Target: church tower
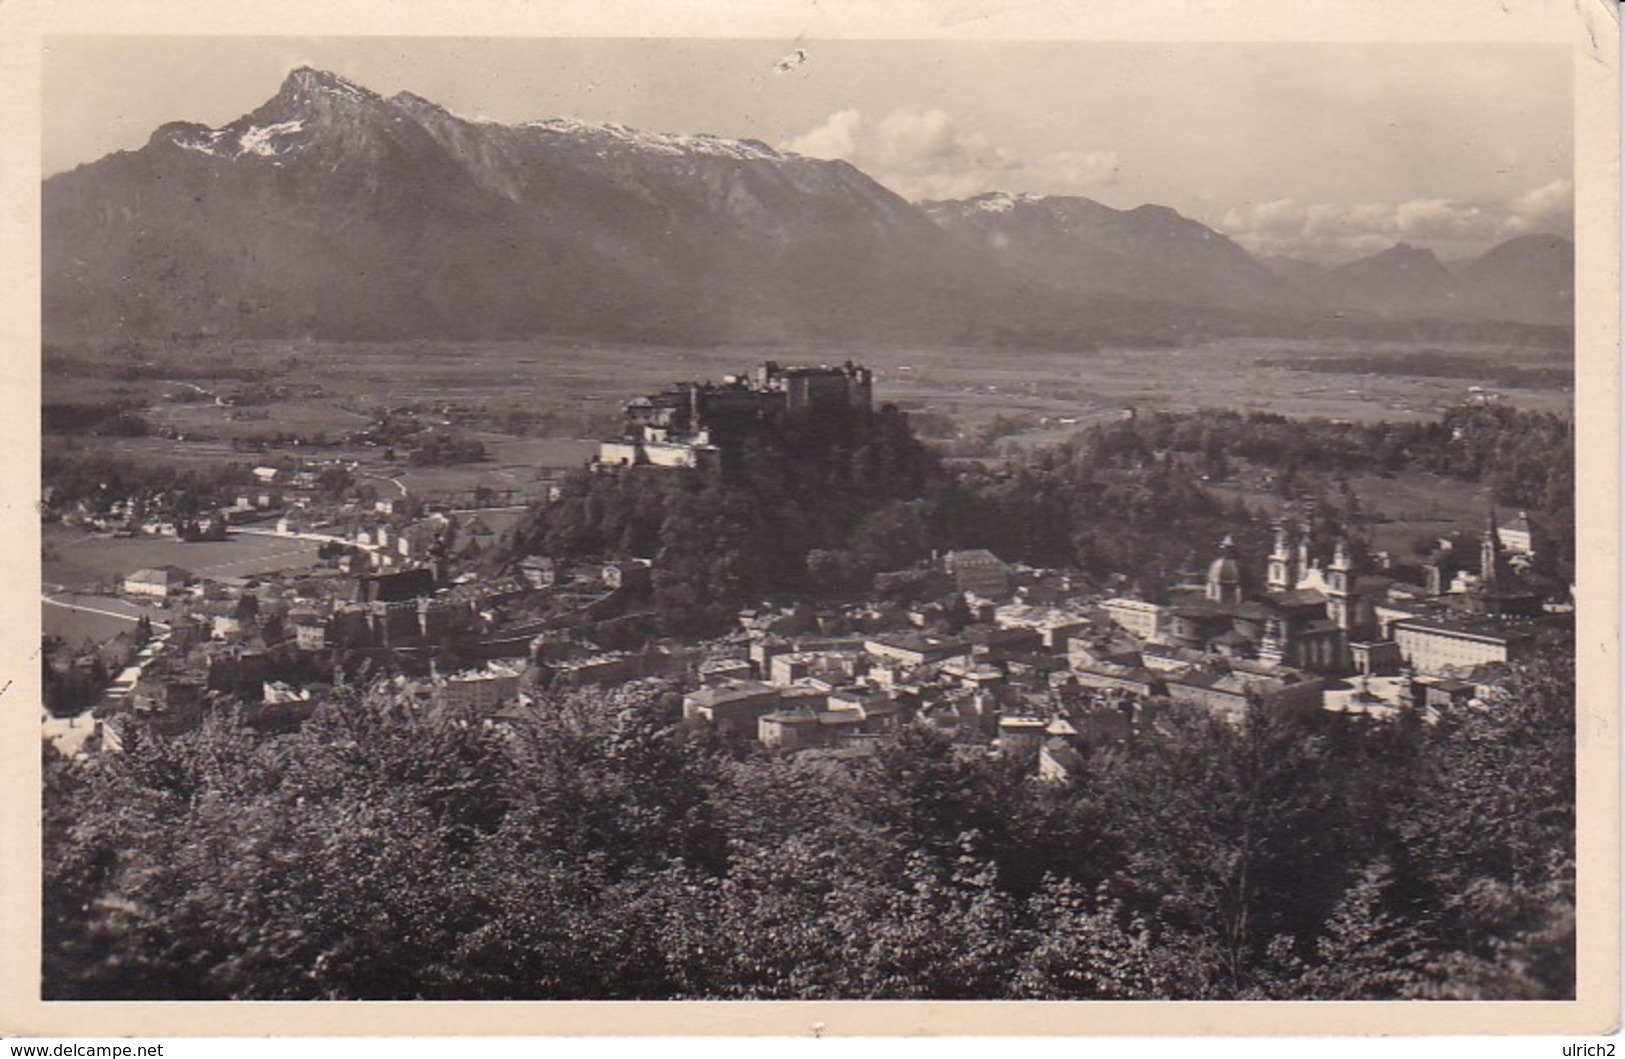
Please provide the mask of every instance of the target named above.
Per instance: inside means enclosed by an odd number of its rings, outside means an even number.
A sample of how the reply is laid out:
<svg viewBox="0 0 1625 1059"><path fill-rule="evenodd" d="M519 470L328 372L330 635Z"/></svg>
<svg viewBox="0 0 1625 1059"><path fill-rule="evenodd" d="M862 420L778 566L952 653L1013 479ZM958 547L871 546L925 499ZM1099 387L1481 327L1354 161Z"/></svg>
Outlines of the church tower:
<svg viewBox="0 0 1625 1059"><path fill-rule="evenodd" d="M1296 587L1299 575L1295 565L1285 520L1276 522L1275 543L1268 562L1268 587L1270 591L1289 591Z"/></svg>
<svg viewBox="0 0 1625 1059"><path fill-rule="evenodd" d="M1305 501L1300 509L1296 547L1297 559L1294 575L1295 580L1291 587L1296 588L1311 572L1312 566L1318 566L1318 562L1312 560L1310 546L1317 506L1312 498Z"/></svg>
<svg viewBox="0 0 1625 1059"><path fill-rule="evenodd" d="M1282 618L1276 614L1271 614L1266 621L1263 637L1258 648L1258 660L1271 665L1281 665L1285 662L1287 650L1285 627Z"/></svg>
<svg viewBox="0 0 1625 1059"><path fill-rule="evenodd" d="M1480 584L1486 588L1493 586L1498 579L1499 555L1499 532L1493 505L1489 512L1486 526L1481 545L1480 570Z"/></svg>
<svg viewBox="0 0 1625 1059"><path fill-rule="evenodd" d="M1346 538L1340 536L1336 543L1333 558L1327 570L1327 615L1346 634L1353 628L1356 618L1356 602L1354 598L1353 567Z"/></svg>

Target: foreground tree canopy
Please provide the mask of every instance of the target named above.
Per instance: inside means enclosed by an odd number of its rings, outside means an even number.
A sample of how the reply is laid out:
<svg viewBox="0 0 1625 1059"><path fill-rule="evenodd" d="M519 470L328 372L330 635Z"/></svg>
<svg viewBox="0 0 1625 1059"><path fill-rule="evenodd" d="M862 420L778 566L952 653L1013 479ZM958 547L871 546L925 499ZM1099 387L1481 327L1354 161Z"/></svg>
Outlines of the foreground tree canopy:
<svg viewBox="0 0 1625 1059"><path fill-rule="evenodd" d="M1173 708L1135 749L1098 749L1070 787L1037 784L1027 769L912 726L873 758L845 761L737 753L679 725L674 690L649 683L551 698L511 725L432 715L382 693L335 697L298 731L262 735L224 718L172 739L131 732L124 752L73 765L46 752L44 984L47 998L1475 998L1536 999L1574 996L1574 697L1572 657L1555 657L1520 670L1504 699L1442 718L1371 725L1328 715L1280 717L1256 708L1241 727Z"/></svg>

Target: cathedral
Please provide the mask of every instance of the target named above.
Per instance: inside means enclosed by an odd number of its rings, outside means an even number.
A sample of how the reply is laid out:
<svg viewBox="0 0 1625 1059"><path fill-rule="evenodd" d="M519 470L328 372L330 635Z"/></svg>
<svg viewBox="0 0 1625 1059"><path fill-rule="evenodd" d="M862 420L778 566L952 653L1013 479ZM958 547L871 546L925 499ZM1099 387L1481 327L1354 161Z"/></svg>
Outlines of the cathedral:
<svg viewBox="0 0 1625 1059"><path fill-rule="evenodd" d="M1175 594L1167 611L1162 637L1173 645L1197 651L1327 674L1343 674L1368 667L1378 648L1394 649L1386 630L1394 619L1429 618L1437 621L1500 625L1542 615L1543 599L1509 566L1493 511L1488 515L1476 571L1464 571L1446 592L1435 574L1419 599L1412 591L1390 599L1391 578L1363 575L1348 539L1338 538L1328 564L1311 560L1310 542L1303 522L1284 519L1277 523L1274 545L1265 562L1265 584L1250 587L1230 537L1207 569L1203 588Z"/></svg>
<svg viewBox="0 0 1625 1059"><path fill-rule="evenodd" d="M1352 668L1350 644L1370 638L1374 630L1373 608L1361 589L1347 540L1339 539L1330 563L1323 568L1310 559L1309 540L1300 524L1294 534L1285 520L1277 524L1274 547L1268 557L1266 585L1250 592L1230 537L1222 543L1220 555L1209 566L1203 590L1175 600L1168 612L1167 638L1176 646L1318 672L1346 672Z"/></svg>

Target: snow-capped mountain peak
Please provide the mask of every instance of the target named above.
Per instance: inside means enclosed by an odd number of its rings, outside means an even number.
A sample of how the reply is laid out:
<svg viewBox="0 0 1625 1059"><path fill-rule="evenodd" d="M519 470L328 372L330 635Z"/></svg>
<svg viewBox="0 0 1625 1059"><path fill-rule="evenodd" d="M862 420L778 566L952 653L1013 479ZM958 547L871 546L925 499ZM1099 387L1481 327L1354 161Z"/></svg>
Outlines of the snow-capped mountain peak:
<svg viewBox="0 0 1625 1059"><path fill-rule="evenodd" d="M1062 344L1069 349L1230 325L1243 313L1294 314L1320 291L1289 286L1224 237L1165 208L1118 210L1082 197L993 192L970 199L910 204L854 167L717 135L657 133L566 118L503 125L466 117L408 92L386 98L331 74L302 67L263 105L218 128L190 121L161 125L140 150L119 152L46 180L41 196L46 332L65 341L99 341L107 335L374 338L514 338L546 334L699 344L828 340ZM1489 294L1444 298L1456 287L1415 280L1443 269L1431 256L1395 280L1340 276L1323 303L1377 311L1505 313L1559 322L1572 316L1572 254L1540 245L1499 255L1476 270Z"/></svg>
<svg viewBox="0 0 1625 1059"><path fill-rule="evenodd" d="M373 101L380 98L374 93L336 74L307 66L303 66L291 71L282 87L282 95L286 97L303 97L323 95L355 102Z"/></svg>
<svg viewBox="0 0 1625 1059"><path fill-rule="evenodd" d="M614 123L594 123L566 117L535 120L523 123L522 128L548 133L596 140L620 148L671 156L700 154L746 161L780 161L787 156L757 140L735 140L708 134L682 134L647 132Z"/></svg>

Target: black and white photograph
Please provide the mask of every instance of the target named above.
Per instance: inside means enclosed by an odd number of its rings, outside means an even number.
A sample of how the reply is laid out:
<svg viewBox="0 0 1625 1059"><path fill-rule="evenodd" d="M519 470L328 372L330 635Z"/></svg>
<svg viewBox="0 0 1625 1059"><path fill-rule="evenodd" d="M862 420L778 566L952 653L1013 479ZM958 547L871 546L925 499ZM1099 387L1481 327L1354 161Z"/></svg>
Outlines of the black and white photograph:
<svg viewBox="0 0 1625 1059"><path fill-rule="evenodd" d="M27 638L40 717L36 1001L903 1001L1388 1001L1577 1002L1586 934L1617 930L1617 864L1580 869L1582 746L1618 746L1616 676L1579 684L1577 655L1616 643L1614 481L1588 479L1582 445L1618 436L1577 411L1587 390L1617 401L1617 352L1585 327L1584 289L1618 295L1577 266L1577 64L1595 61L1560 32L1530 39L1078 39L797 35L394 34L386 22L369 33L57 33L38 46L38 497L39 634Z"/></svg>

